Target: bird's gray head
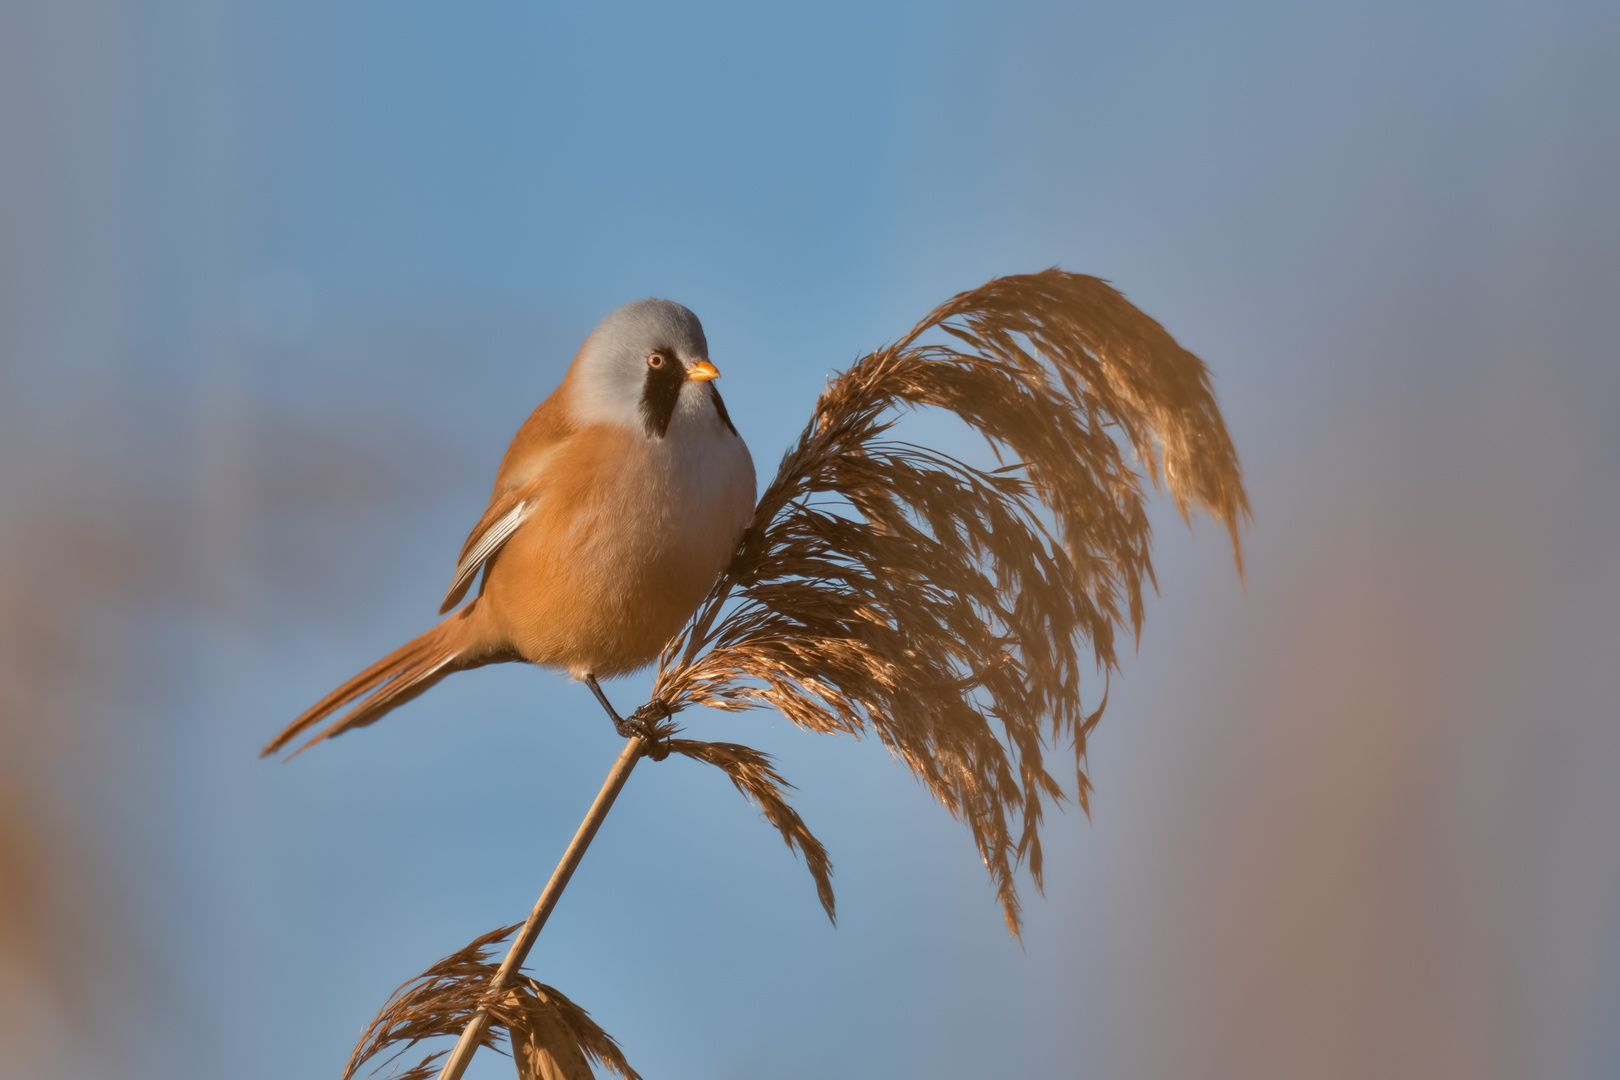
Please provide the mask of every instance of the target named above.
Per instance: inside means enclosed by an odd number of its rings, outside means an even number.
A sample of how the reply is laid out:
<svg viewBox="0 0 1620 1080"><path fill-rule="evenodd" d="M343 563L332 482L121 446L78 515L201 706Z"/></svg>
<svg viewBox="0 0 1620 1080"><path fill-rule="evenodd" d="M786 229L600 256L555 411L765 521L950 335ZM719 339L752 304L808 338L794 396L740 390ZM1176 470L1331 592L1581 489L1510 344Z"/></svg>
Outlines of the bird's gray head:
<svg viewBox="0 0 1620 1080"><path fill-rule="evenodd" d="M605 317L588 336L573 366L575 416L583 423L616 423L644 430L649 436L665 437L673 423L716 422L732 427L712 381L719 373L709 361L706 338L699 320L688 308L668 300L646 299L625 304Z"/></svg>

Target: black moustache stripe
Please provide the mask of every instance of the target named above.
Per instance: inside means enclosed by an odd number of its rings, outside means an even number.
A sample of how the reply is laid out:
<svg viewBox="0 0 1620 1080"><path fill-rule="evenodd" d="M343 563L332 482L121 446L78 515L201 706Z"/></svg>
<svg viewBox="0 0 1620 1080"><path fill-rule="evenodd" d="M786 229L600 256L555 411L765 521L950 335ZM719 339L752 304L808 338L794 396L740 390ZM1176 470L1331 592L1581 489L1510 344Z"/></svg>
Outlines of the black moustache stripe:
<svg viewBox="0 0 1620 1080"><path fill-rule="evenodd" d="M725 426L735 437L738 433L730 418L722 398L718 390L711 381L709 385L711 397L720 419Z"/></svg>
<svg viewBox="0 0 1620 1080"><path fill-rule="evenodd" d="M641 402L641 411L648 434L660 438L664 437L671 422L681 389L687 378L684 368L676 358L674 349L656 349L667 358L665 363L659 368L647 367Z"/></svg>

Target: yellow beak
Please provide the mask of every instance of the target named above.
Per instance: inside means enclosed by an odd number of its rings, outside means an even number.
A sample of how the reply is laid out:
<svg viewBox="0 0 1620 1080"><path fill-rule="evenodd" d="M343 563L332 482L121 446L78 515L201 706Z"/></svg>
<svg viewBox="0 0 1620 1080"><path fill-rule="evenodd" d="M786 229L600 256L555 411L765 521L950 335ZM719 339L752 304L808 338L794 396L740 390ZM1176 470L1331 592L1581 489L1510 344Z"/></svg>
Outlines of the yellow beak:
<svg viewBox="0 0 1620 1080"><path fill-rule="evenodd" d="M720 378L720 371L707 359L699 359L687 368L687 376L688 380L704 382Z"/></svg>

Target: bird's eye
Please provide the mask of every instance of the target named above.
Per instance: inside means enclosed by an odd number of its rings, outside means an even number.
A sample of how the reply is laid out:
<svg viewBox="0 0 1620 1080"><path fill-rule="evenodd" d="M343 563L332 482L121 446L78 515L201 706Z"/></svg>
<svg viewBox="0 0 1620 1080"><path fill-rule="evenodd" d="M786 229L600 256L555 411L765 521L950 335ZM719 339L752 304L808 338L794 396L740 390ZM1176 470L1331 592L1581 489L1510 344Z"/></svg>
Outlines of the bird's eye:
<svg viewBox="0 0 1620 1080"><path fill-rule="evenodd" d="M648 366L653 369L660 369L664 367L667 361L666 357L660 353L654 352L648 356L647 361Z"/></svg>

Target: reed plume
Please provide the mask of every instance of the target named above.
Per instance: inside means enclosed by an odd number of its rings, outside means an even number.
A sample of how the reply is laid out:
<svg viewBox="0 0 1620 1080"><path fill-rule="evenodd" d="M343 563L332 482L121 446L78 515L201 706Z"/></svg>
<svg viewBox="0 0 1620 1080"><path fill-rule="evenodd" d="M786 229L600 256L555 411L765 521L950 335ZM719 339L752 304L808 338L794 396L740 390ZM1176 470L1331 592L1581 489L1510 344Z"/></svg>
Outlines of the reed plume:
<svg viewBox="0 0 1620 1080"><path fill-rule="evenodd" d="M1077 802L1089 810L1085 741L1103 713L1120 634L1140 637L1146 585L1154 585L1146 488L1167 489L1184 520L1200 509L1226 526L1241 573L1238 529L1248 512L1238 460L1215 402L1206 365L1101 279L1054 270L994 280L942 304L897 343L865 356L832 380L765 493L734 559L684 629L662 652L652 698L632 716L637 730L498 972L482 952L515 928L487 934L401 989L367 1030L345 1076L385 1049L460 1030L461 1040L439 1075L454 1080L479 1046L494 1045L503 1027L520 1050L520 1071L545 1058L559 1077L589 1058L633 1079L614 1043L559 993L520 974L524 957L637 759L676 753L720 767L805 860L830 919L835 911L827 853L786 800L787 784L766 755L742 745L680 739L672 716L694 704L729 710L769 706L809 731L877 737L970 830L1014 936L1020 934L1019 865L1042 887L1041 825L1047 806L1067 797L1045 756L1066 746L1072 755ZM1000 465L986 469L892 436L906 410L946 409L983 437ZM1082 704L1082 679L1102 680L1090 712ZM426 1077L439 1054L400 1076Z"/></svg>
<svg viewBox="0 0 1620 1080"><path fill-rule="evenodd" d="M1087 809L1086 738L1103 713L1107 684L1089 713L1080 704L1085 669L1107 674L1118 667L1117 635L1141 632L1144 584L1153 582L1144 480L1166 487L1184 519L1200 508L1227 526L1241 571L1238 525L1248 512L1238 461L1215 402L1205 365L1101 279L1054 270L991 281L940 306L897 343L862 358L830 382L798 442L785 456L734 562L661 662L652 700L671 713L697 703L727 710L767 705L810 731L876 735L971 832L1014 934L1021 924L1013 869L1022 862L1041 886L1040 826L1046 802L1063 799L1063 787L1046 767L1045 750L1067 743L1073 752L1077 800ZM948 409L984 437L1004 466L990 471L888 436L903 410L922 407Z"/></svg>

